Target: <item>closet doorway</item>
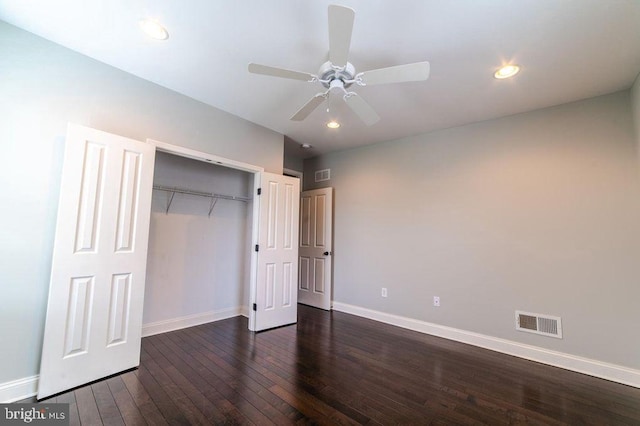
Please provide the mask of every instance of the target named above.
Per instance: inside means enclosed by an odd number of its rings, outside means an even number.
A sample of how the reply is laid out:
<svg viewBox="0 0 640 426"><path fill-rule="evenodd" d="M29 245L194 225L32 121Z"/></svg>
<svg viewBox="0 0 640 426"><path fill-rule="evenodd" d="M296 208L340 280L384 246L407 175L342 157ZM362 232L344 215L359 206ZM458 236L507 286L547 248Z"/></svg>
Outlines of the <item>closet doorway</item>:
<svg viewBox="0 0 640 426"><path fill-rule="evenodd" d="M241 227L249 237L250 245L246 246L247 237L234 242L245 252L236 259L235 268L236 277L242 276L240 287L226 295L242 302L239 313L248 314L250 331L259 331L297 322L297 287L300 186L299 179L264 172L262 168L154 140L146 141L155 146L159 156L178 157L178 162L195 160L205 166L213 166L219 168L217 173L223 189L225 180L237 191L249 190L246 196L223 190L219 192L185 188L181 195L191 197L209 198L208 214L214 214L217 205L223 202L248 203L245 219L235 219L236 231L242 233ZM175 199L177 192L171 190L171 180L180 176L187 184L217 180L208 175L205 168L189 173L180 172L180 167L169 167L167 176L160 172L156 184L156 190L170 194L168 200ZM204 312L204 317L199 319L201 324L207 318L219 318L231 315L239 307L229 306L219 311ZM171 210L171 205L167 202L166 206ZM156 204L155 209L161 208Z"/></svg>
<svg viewBox="0 0 640 426"><path fill-rule="evenodd" d="M70 123L67 132L48 301L38 389L40 399L137 366L139 361L152 198L155 157L157 151L253 173L251 221L249 312L249 329L256 331L297 322L297 293L299 180L265 172L262 168L155 141L142 142ZM209 208L212 213L217 203L227 195L187 189L180 194L211 198ZM160 188L156 191L171 192L165 215L176 201L177 189ZM240 291L234 293L236 298L247 297ZM237 242L239 251L246 241ZM248 219L240 217L236 224Z"/></svg>
<svg viewBox="0 0 640 426"><path fill-rule="evenodd" d="M143 337L240 315L249 316L250 296L253 197L254 191L254 175L250 172L161 152L156 153L152 196L142 332Z"/></svg>

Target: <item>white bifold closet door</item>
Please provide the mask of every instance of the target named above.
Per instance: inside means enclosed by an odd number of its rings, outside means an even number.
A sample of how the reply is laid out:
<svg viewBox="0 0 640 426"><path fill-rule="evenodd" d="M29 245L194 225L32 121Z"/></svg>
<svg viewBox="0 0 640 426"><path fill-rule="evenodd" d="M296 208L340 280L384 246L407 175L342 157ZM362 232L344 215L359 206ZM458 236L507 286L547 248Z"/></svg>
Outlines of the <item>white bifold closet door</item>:
<svg viewBox="0 0 640 426"><path fill-rule="evenodd" d="M141 332L155 149L152 145L77 125L69 125L67 134L54 248L38 393L38 399L138 366L140 357Z"/></svg>
<svg viewBox="0 0 640 426"><path fill-rule="evenodd" d="M300 179L263 172L260 179L261 196L259 195L257 275L253 289L253 305L250 314L250 330L258 331L294 323L297 321L297 293L300 184Z"/></svg>

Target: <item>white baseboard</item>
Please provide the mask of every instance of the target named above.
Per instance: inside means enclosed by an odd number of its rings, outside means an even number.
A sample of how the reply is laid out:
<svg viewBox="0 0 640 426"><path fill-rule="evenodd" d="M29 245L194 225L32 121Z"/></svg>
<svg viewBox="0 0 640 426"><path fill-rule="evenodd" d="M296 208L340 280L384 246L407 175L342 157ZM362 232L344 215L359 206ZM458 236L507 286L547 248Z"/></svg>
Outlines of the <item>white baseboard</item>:
<svg viewBox="0 0 640 426"><path fill-rule="evenodd" d="M490 336L395 315L356 306L338 302L333 302L333 310L351 314L407 329L464 343L534 361L589 375L635 387L640 389L640 370L546 349Z"/></svg>
<svg viewBox="0 0 640 426"><path fill-rule="evenodd" d="M213 311L160 321L142 325L142 337L146 337L158 334L190 327L207 323L221 320L245 314L245 307L238 307L217 311Z"/></svg>
<svg viewBox="0 0 640 426"><path fill-rule="evenodd" d="M37 392L37 390L39 375L28 377L4 383L0 384L0 403L10 403L34 396Z"/></svg>

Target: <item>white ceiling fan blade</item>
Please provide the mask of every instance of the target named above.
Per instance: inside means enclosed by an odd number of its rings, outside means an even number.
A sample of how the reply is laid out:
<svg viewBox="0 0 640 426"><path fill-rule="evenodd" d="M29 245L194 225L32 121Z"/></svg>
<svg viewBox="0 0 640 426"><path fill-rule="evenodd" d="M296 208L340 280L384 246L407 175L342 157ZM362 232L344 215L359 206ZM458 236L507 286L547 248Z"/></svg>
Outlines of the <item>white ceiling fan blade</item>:
<svg viewBox="0 0 640 426"><path fill-rule="evenodd" d="M368 127L378 122L380 118L370 105L362 98L356 94L352 92L349 96L345 96L345 100L348 105L360 118Z"/></svg>
<svg viewBox="0 0 640 426"><path fill-rule="evenodd" d="M318 106L324 102L326 95L323 93L319 93L312 98L297 112L289 119L295 121L302 121L308 117Z"/></svg>
<svg viewBox="0 0 640 426"><path fill-rule="evenodd" d="M306 81L311 81L314 77L314 75L308 73L296 71L280 68L263 65L252 63L248 64L248 71L251 73L259 74L277 77L291 79Z"/></svg>
<svg viewBox="0 0 640 426"><path fill-rule="evenodd" d="M329 59L332 64L339 67L345 67L349 51L355 14L354 10L347 7L336 5L330 5L328 8L329 32Z"/></svg>
<svg viewBox="0 0 640 426"><path fill-rule="evenodd" d="M410 64L396 66L368 71L362 73L362 81L367 85L372 85L414 81L420 81L428 79L430 71L430 67L429 62L419 62Z"/></svg>

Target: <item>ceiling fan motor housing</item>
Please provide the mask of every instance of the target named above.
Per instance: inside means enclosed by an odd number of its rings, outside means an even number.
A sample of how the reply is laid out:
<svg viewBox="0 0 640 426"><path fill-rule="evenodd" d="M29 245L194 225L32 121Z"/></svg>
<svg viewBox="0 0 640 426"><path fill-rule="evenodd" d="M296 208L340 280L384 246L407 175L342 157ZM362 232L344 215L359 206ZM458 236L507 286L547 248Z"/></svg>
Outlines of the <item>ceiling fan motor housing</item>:
<svg viewBox="0 0 640 426"><path fill-rule="evenodd" d="M344 82L343 88L347 88L353 84L355 73L355 67L351 63L347 62L344 68L335 67L330 61L326 61L320 68L318 72L318 77L324 87L328 89L332 87L331 84L335 79Z"/></svg>

